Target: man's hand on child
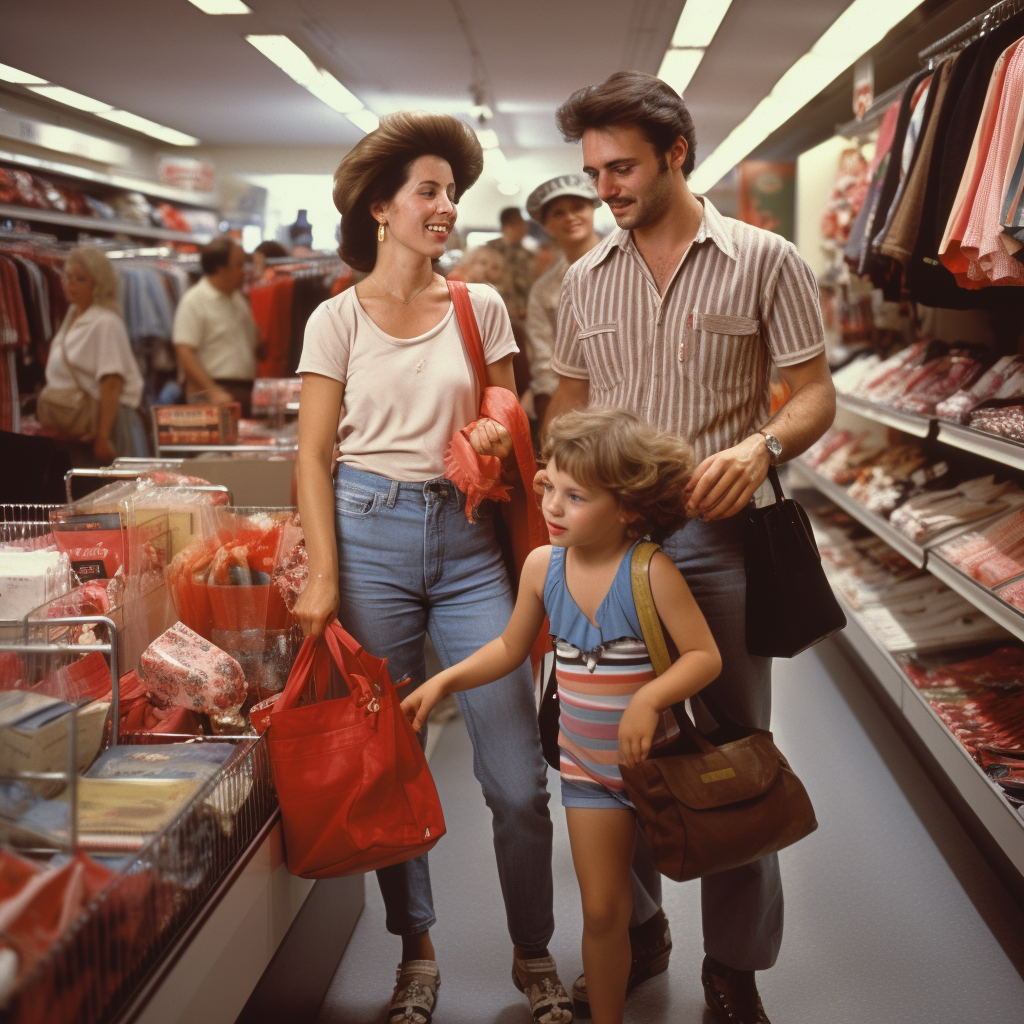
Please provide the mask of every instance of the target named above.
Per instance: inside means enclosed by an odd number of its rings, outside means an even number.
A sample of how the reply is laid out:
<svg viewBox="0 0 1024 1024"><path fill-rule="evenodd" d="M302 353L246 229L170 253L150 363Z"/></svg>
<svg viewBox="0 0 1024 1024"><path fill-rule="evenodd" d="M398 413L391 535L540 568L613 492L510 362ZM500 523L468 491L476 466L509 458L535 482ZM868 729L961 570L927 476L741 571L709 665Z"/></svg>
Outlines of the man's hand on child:
<svg viewBox="0 0 1024 1024"><path fill-rule="evenodd" d="M619 762L631 768L646 759L650 751L660 716L660 712L641 697L642 690L633 696L620 721L618 730L619 750Z"/></svg>

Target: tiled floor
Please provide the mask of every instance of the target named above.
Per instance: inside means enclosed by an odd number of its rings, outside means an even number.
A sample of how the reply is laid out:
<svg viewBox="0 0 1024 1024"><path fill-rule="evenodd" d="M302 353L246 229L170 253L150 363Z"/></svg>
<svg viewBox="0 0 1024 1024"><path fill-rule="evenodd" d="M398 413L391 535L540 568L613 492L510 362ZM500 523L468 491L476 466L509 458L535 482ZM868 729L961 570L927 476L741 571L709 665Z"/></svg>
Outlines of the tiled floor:
<svg viewBox="0 0 1024 1024"><path fill-rule="evenodd" d="M819 831L781 855L786 896L786 936L778 966L758 978L764 1004L774 1024L955 1024L966 1021L1024 1021L1024 919L839 650L828 642L790 662L775 663L775 739L806 784L817 811ZM445 728L430 760L447 816L448 834L430 856L439 924L433 932L443 979L435 1024L531 1024L527 1004L509 982L510 954L492 849L489 816L471 770L471 746L459 718ZM383 906L373 879L367 879L367 904L316 1024L375 1024L383 1020L401 944L383 929ZM665 907L672 924L675 947L670 971L637 989L626 1006L629 1024L694 1024L706 1020L698 975L701 956L698 883L666 884ZM567 986L580 970L580 914L563 813L553 797L557 931L551 946Z"/></svg>

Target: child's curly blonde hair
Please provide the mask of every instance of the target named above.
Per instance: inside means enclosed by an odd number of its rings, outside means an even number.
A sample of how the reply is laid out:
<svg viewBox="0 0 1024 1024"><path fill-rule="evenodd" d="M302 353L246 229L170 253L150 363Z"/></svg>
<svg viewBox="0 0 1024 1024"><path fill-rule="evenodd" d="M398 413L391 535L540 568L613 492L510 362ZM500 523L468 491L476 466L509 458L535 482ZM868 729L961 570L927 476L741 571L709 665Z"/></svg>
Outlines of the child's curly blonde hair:
<svg viewBox="0 0 1024 1024"><path fill-rule="evenodd" d="M559 468L585 486L599 487L613 492L621 510L638 516L628 527L628 533L636 538L648 535L658 542L686 523L684 488L694 469L694 453L691 445L679 438L659 431L625 409L563 413L550 423L542 454L545 463L554 460Z"/></svg>

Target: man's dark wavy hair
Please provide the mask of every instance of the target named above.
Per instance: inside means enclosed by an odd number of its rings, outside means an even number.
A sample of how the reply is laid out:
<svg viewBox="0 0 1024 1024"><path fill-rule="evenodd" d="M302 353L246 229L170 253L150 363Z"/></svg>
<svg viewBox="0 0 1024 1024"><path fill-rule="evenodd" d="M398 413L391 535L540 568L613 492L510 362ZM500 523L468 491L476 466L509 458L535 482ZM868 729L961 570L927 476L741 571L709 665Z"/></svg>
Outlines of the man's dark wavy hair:
<svg viewBox="0 0 1024 1024"><path fill-rule="evenodd" d="M687 142L687 155L681 171L688 178L694 167L696 144L694 122L682 97L663 81L651 75L635 71L620 71L609 77L604 83L585 87L573 93L557 111L556 122L565 142L579 142L587 129L602 129L610 127L637 127L642 131L660 155L664 156L681 135Z"/></svg>

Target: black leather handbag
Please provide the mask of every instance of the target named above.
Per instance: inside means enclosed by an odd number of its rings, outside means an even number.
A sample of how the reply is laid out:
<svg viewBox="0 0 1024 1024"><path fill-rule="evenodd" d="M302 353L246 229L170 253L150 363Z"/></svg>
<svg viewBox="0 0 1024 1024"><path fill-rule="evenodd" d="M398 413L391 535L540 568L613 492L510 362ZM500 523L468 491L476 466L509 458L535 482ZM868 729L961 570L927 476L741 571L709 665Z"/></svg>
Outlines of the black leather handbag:
<svg viewBox="0 0 1024 1024"><path fill-rule="evenodd" d="M798 502L784 496L776 469L772 467L767 474L775 492L776 503L750 511L745 533L746 597L745 633L748 652L755 656L792 657L846 627L847 621L826 578L806 513Z"/></svg>

